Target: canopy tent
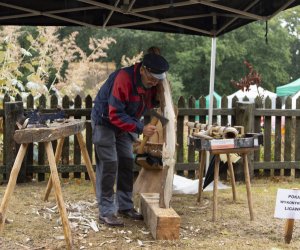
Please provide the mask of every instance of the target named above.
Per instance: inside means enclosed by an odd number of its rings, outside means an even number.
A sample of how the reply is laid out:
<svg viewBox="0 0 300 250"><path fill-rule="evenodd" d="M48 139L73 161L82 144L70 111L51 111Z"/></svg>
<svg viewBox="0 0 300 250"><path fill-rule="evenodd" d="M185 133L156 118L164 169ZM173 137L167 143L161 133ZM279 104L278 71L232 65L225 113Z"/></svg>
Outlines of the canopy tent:
<svg viewBox="0 0 300 250"><path fill-rule="evenodd" d="M300 92L300 78L288 84L281 86L280 86L276 88L276 92L278 96L284 96L295 95L299 90Z"/></svg>
<svg viewBox="0 0 300 250"><path fill-rule="evenodd" d="M52 25L67 26L76 25L99 28L121 28L145 30L198 35L212 36L211 64L210 83L210 98L213 99L215 72L216 48L216 37L226 33L257 20L266 21L270 19L281 11L295 6L300 5L300 0L275 0L271 1L265 0L221 0L217 1L213 0L153 0L149 1L133 0L105 0L101 1L95 0L45 0L41 1L29 0L25 1L21 0L8 0L4 1L0 1L0 25ZM213 103L210 101L209 112L209 124L212 121Z"/></svg>
<svg viewBox="0 0 300 250"><path fill-rule="evenodd" d="M123 28L177 33L199 35L203 35L215 37L223 34L254 21L259 20L265 21L271 18L278 13L283 10L300 4L300 0L276 0L272 1L264 0L221 0L217 1L211 0L152 0L148 1L134 0L64 0L45 0L41 1L31 0L8 0L4 1L0 1L0 25L37 25L72 26L76 25L100 28Z"/></svg>
<svg viewBox="0 0 300 250"><path fill-rule="evenodd" d="M213 94L214 98L215 98L217 103L217 107L219 108L221 104L221 101L222 97L214 91ZM210 103L210 95L206 95L208 96L205 96L206 102L206 108L208 108Z"/></svg>
<svg viewBox="0 0 300 250"><path fill-rule="evenodd" d="M245 91L239 90L232 94L228 96L227 95L228 101L228 106L229 108L232 107L232 100L235 96L237 97L239 101L243 101L245 97L247 97L249 101L254 102L256 97L261 96L262 96L264 100L268 97L271 99L272 103L272 108L275 108L276 106L276 99L277 95L274 93L270 91L266 90L261 87L258 87L254 85L250 85L250 87L249 91Z"/></svg>

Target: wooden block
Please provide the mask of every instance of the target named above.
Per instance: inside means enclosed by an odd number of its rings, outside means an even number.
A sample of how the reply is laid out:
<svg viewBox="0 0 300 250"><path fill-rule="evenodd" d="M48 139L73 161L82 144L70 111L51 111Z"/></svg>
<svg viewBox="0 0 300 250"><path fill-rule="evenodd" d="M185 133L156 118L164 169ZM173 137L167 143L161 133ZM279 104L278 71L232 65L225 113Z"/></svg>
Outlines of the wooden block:
<svg viewBox="0 0 300 250"><path fill-rule="evenodd" d="M141 212L144 216L144 220L149 228L151 232L154 239L161 240L175 240L179 239L179 231L181 219L179 215L171 208L159 208L159 193L141 193Z"/></svg>
<svg viewBox="0 0 300 250"><path fill-rule="evenodd" d="M29 128L17 130L15 131L14 138L15 141L20 144L22 143L41 142L47 142L59 139L70 136L71 135L77 134L83 130L85 129L85 121L79 120L69 120L64 123L54 123L49 125L49 127L35 128Z"/></svg>

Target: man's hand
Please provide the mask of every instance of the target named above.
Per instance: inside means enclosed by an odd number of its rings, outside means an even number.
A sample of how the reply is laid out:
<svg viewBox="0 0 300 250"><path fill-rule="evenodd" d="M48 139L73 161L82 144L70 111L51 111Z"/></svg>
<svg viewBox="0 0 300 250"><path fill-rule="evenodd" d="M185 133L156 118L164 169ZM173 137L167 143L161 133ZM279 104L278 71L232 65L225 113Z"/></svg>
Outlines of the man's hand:
<svg viewBox="0 0 300 250"><path fill-rule="evenodd" d="M150 124L146 124L148 125L144 126L143 131L143 135L150 137L151 136L156 132L156 126Z"/></svg>

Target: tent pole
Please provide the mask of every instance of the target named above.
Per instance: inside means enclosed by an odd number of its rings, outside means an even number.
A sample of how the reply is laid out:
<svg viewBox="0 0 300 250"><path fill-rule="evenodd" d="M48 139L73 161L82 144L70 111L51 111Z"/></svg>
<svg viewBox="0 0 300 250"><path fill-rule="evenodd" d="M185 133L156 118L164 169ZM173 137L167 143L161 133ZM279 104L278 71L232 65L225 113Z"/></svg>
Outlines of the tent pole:
<svg viewBox="0 0 300 250"><path fill-rule="evenodd" d="M215 73L216 52L216 37L214 37L212 38L211 55L211 61L210 76L210 80L209 97L209 101L208 124L211 125L212 123L213 108L214 92Z"/></svg>
<svg viewBox="0 0 300 250"><path fill-rule="evenodd" d="M209 99L209 103L208 120L208 124L211 125L212 125L213 108L214 92L215 73L216 52L216 37L213 37L212 39L211 52L211 59L210 78ZM210 157L209 153L207 150L206 161L206 173L209 165L210 159Z"/></svg>

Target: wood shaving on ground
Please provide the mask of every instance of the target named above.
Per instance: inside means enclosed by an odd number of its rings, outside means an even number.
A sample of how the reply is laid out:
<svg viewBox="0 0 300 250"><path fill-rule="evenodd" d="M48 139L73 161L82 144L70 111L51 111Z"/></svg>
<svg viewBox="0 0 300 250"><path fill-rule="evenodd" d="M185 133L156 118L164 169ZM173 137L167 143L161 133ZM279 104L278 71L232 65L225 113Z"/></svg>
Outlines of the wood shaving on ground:
<svg viewBox="0 0 300 250"><path fill-rule="evenodd" d="M75 231L82 231L86 234L89 230L93 230L95 232L99 232L100 227L97 221L97 211L95 211L97 208L97 201L84 201L79 201L73 202L67 201L65 204L71 229ZM58 205L53 206L53 204L48 204L50 205L44 207L40 209L34 208L32 209L33 213L44 218L46 220L52 220L54 215L58 216L57 220L57 224L61 226L62 225L61 221L61 217L59 216Z"/></svg>

